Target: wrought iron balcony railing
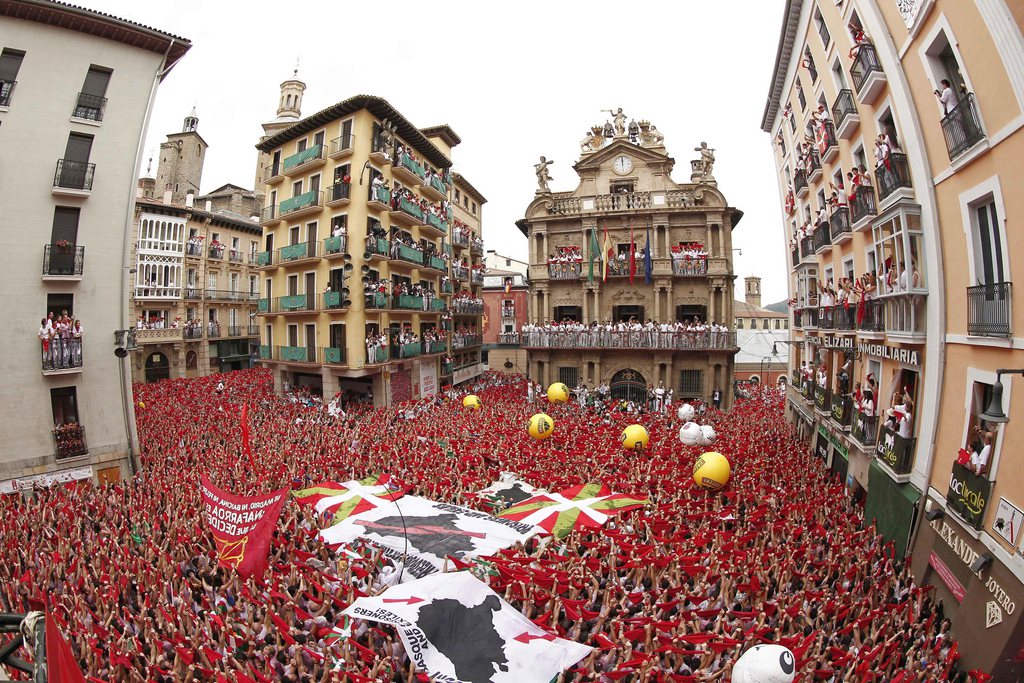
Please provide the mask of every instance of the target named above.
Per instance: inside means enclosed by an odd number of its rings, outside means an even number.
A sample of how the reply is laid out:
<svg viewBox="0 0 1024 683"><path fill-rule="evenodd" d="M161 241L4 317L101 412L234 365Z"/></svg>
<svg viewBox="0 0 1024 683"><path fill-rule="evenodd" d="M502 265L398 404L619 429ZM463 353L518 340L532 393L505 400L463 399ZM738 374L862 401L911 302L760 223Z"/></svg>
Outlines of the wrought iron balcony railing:
<svg viewBox="0 0 1024 683"><path fill-rule="evenodd" d="M60 460L87 455L88 451L85 428L77 423L70 423L54 428L53 433L56 459Z"/></svg>
<svg viewBox="0 0 1024 683"><path fill-rule="evenodd" d="M1012 323L1011 282L1001 282L967 288L968 310L968 335L975 336L1006 337L1011 336Z"/></svg>
<svg viewBox="0 0 1024 683"><path fill-rule="evenodd" d="M91 191L95 170L95 164L76 160L59 159L57 163L53 186L57 188Z"/></svg>
<svg viewBox="0 0 1024 683"><path fill-rule="evenodd" d="M879 194L879 201L883 201L899 189L913 187L911 180L909 167L906 155L901 153L892 153L887 161L878 165L875 170L875 176Z"/></svg>
<svg viewBox="0 0 1024 683"><path fill-rule="evenodd" d="M941 124L950 160L958 156L985 138L985 134L980 122L973 93L967 93L959 102L954 109L941 119Z"/></svg>
<svg viewBox="0 0 1024 683"><path fill-rule="evenodd" d="M84 246L72 245L46 244L44 248L44 253L42 275L47 276L82 276L84 267Z"/></svg>
<svg viewBox="0 0 1024 683"><path fill-rule="evenodd" d="M528 348L571 348L638 349L707 350L730 350L736 348L736 333L732 332L648 331L626 332L600 330L566 332L538 330L521 333L522 345Z"/></svg>
<svg viewBox="0 0 1024 683"><path fill-rule="evenodd" d="M99 122L102 121L107 98L87 93L80 92L72 116L75 118Z"/></svg>

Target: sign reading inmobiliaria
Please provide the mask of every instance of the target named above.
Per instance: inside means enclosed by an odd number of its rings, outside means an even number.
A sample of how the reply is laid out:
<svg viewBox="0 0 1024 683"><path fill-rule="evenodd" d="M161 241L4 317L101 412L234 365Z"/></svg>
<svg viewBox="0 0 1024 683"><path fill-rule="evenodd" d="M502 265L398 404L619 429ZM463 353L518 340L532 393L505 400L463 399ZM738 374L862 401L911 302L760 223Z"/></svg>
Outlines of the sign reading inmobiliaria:
<svg viewBox="0 0 1024 683"><path fill-rule="evenodd" d="M253 575L261 576L266 569L268 553L273 531L288 492L287 488L259 496L238 496L217 488L205 476L201 478L200 487L207 521L213 533L221 565L234 568L243 579Z"/></svg>

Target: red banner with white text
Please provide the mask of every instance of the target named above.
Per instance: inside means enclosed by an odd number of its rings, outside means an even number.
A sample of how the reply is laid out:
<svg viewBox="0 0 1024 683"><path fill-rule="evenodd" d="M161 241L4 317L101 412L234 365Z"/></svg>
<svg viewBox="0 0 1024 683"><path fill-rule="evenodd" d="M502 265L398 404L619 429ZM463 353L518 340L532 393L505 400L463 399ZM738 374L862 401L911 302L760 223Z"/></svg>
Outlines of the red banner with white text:
<svg viewBox="0 0 1024 683"><path fill-rule="evenodd" d="M259 496L238 496L217 488L204 476L201 480L200 490L203 500L206 519L213 533L221 566L234 567L243 579L253 575L260 576L266 571L268 553L271 540L281 509L288 493L287 488Z"/></svg>

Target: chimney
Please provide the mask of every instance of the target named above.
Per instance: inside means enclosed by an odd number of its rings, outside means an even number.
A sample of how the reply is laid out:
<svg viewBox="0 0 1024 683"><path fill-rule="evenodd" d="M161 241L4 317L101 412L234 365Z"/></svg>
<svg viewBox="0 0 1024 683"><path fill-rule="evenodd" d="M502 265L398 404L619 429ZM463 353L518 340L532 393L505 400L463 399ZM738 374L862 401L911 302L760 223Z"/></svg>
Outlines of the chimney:
<svg viewBox="0 0 1024 683"><path fill-rule="evenodd" d="M194 193L190 191L186 194L185 201L185 206L188 208L194 208L194 203L195 197Z"/></svg>
<svg viewBox="0 0 1024 683"><path fill-rule="evenodd" d="M205 203L205 211L209 213L212 213L212 200L207 199Z"/></svg>
<svg viewBox="0 0 1024 683"><path fill-rule="evenodd" d="M172 203L172 198L173 194L172 190L168 189L164 191L163 202L168 205Z"/></svg>
<svg viewBox="0 0 1024 683"><path fill-rule="evenodd" d="M759 308L761 307L761 278L751 276L744 278L745 286L745 302L750 305Z"/></svg>

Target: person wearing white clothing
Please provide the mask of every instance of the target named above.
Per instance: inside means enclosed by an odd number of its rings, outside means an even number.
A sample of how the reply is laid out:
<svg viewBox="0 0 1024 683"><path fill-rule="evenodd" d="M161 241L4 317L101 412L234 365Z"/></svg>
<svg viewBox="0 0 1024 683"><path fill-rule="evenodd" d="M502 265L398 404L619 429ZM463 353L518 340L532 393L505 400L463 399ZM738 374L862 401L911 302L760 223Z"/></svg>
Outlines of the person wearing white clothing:
<svg viewBox="0 0 1024 683"><path fill-rule="evenodd" d="M950 81L942 78L941 82L942 90L935 90L934 93L937 96L942 107L944 116L948 115L957 105L957 98L951 87Z"/></svg>

